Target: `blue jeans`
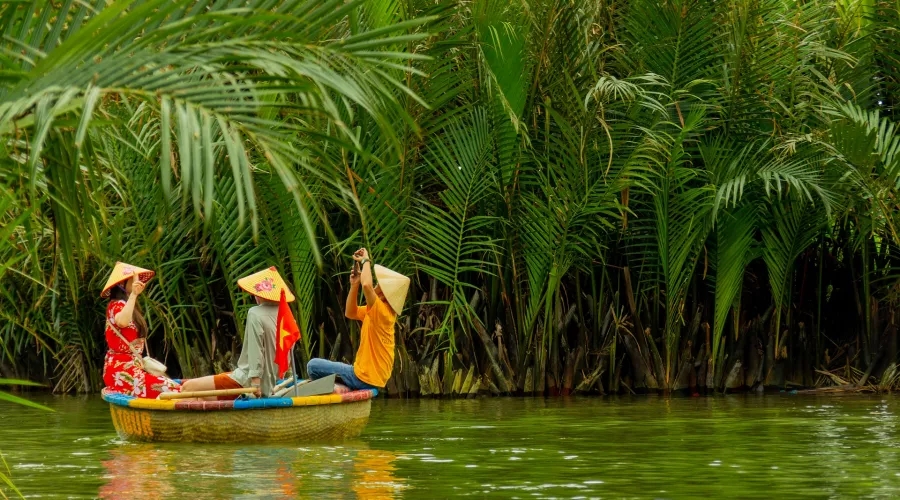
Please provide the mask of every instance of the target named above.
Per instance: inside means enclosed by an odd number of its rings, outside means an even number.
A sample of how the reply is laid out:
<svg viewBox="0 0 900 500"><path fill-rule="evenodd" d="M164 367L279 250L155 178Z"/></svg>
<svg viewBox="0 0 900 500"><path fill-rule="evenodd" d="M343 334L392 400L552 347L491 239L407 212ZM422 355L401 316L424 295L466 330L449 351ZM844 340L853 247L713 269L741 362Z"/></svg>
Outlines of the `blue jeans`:
<svg viewBox="0 0 900 500"><path fill-rule="evenodd" d="M319 358L313 358L308 363L307 368L310 379L315 380L335 373L343 382L348 387L353 390L376 389L378 388L361 380L356 376L352 365Z"/></svg>

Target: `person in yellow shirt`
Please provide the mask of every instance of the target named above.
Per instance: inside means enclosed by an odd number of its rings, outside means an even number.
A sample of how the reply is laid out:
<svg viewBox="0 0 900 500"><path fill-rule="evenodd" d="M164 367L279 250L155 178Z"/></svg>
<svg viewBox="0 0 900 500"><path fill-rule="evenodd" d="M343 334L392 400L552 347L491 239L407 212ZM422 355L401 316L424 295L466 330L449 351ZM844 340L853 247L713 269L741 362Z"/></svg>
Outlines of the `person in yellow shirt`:
<svg viewBox="0 0 900 500"><path fill-rule="evenodd" d="M372 267L367 250L363 248L354 253L355 264L350 279L350 288L345 307L345 317L362 321L359 349L353 365L316 358L309 360L307 367L309 378L313 380L335 374L352 390L358 390L385 387L393 369L395 345L394 327L397 317L402 310L410 283L409 278L379 265L374 265L374 275L378 282L377 286L373 286L373 278ZM358 291L361 284L367 305L358 307Z"/></svg>

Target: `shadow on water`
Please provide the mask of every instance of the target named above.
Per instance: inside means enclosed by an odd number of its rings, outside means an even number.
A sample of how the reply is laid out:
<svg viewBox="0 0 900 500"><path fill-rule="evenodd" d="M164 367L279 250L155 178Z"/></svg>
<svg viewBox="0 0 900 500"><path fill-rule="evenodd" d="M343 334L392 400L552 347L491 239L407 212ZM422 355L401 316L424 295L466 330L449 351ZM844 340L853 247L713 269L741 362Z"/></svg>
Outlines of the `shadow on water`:
<svg viewBox="0 0 900 500"><path fill-rule="evenodd" d="M0 405L0 444L17 483L26 495L119 498L189 497L193 499L262 496L273 498L318 497L377 498L472 496L691 498L852 497L888 498L900 495L900 438L896 424L900 400L893 397L738 396L702 398L622 397L611 398L438 400L375 400L369 425L360 439L337 444L251 445L140 444L121 442L113 431L106 404L97 398L41 397L37 400L58 410L53 414Z"/></svg>

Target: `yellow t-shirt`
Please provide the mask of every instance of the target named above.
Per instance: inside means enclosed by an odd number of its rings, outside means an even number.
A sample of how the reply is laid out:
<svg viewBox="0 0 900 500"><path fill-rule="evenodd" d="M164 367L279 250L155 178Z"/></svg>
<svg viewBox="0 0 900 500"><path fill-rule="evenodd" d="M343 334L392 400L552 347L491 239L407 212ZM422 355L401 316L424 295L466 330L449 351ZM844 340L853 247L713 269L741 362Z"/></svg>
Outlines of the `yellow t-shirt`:
<svg viewBox="0 0 900 500"><path fill-rule="evenodd" d="M359 379L371 385L378 387L385 387L393 369L395 348L394 327L396 316L387 305L379 299L373 306L363 306L357 308L357 319L362 321L360 344L354 364L354 372Z"/></svg>

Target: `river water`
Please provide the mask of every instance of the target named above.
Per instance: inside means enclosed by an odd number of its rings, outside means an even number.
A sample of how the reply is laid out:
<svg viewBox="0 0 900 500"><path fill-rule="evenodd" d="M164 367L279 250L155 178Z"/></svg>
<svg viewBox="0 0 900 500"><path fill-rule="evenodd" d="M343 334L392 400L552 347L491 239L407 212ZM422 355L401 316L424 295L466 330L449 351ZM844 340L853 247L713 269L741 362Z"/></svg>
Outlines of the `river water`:
<svg viewBox="0 0 900 500"><path fill-rule="evenodd" d="M897 428L900 399L890 396L815 396L780 394L690 398L632 397L548 399L528 398L461 400L375 400L368 428L360 438L349 442L276 446L255 445L134 444L121 441L114 432L107 405L97 397L32 397L56 410L53 414L0 402L0 447L15 483L26 497L59 498L283 498L308 497L345 498L440 498L453 496L538 498L547 497L618 498L887 498L900 496L900 435Z"/></svg>

